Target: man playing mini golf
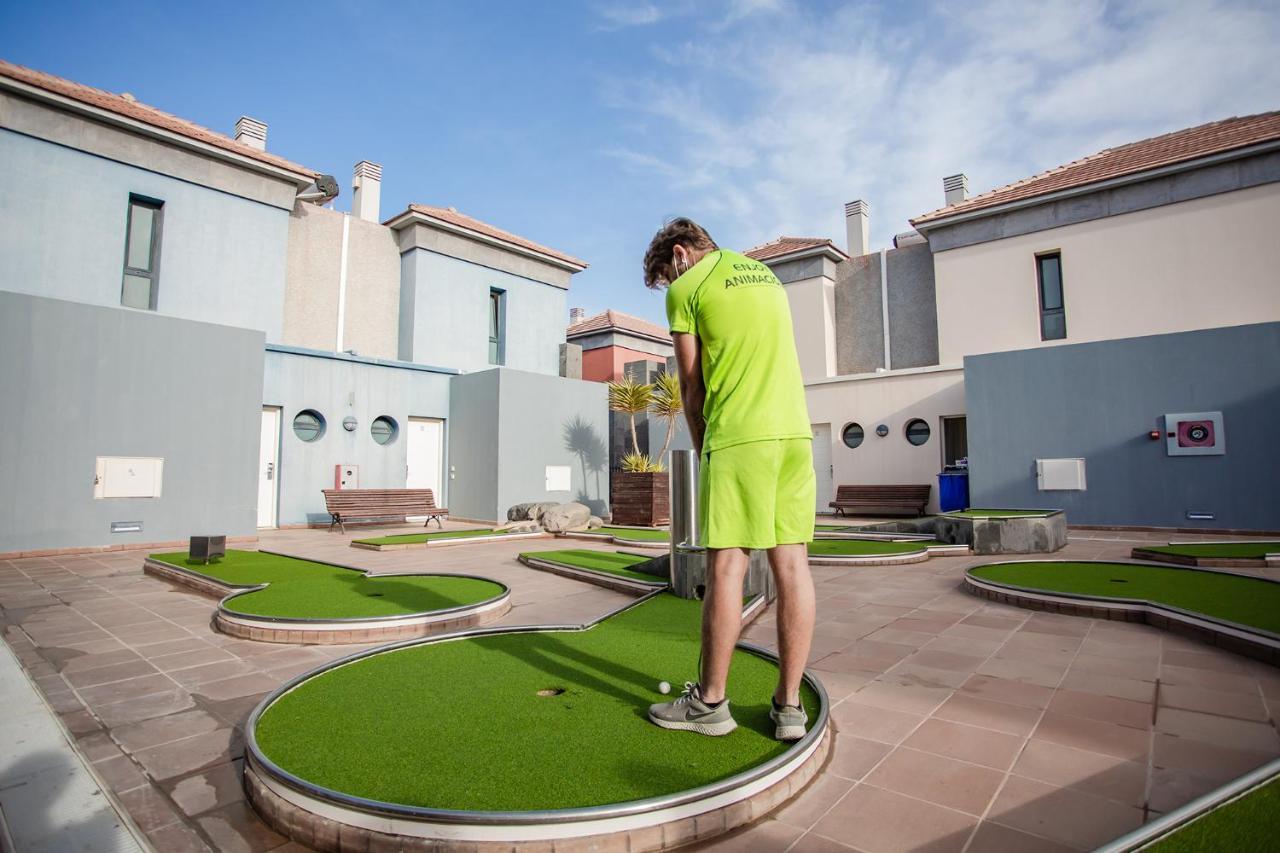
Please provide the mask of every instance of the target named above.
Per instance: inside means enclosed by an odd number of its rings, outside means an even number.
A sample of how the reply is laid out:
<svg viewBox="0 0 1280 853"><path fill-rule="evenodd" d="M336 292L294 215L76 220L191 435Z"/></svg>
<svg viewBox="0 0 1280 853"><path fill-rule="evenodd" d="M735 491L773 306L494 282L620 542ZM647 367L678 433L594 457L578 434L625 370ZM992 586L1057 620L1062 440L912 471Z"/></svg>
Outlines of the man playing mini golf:
<svg viewBox="0 0 1280 853"><path fill-rule="evenodd" d="M720 249L703 228L687 218L678 218L665 225L654 237L644 257L645 284L652 289L667 285L666 308L674 343L685 412L694 446L701 456L699 507L707 564L699 680L674 701L650 706L649 718L660 727L724 736L736 728L725 691L732 653L740 633L744 581L750 549L766 549L778 591L777 623L781 666L771 712L778 740L802 738L808 720L798 694L815 622L814 592L806 552L814 531L815 486L809 421L787 297L781 284L766 265L738 253Z"/></svg>

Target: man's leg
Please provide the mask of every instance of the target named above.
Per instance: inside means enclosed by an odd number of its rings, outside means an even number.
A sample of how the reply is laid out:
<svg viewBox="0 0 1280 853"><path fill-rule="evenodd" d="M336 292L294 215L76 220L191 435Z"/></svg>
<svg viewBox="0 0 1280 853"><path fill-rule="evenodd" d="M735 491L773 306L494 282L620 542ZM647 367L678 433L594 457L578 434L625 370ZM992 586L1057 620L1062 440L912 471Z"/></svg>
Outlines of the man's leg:
<svg viewBox="0 0 1280 853"><path fill-rule="evenodd" d="M777 586L777 624L780 658L780 675L774 698L778 705L799 705L799 686L810 649L815 620L815 597L805 544L778 545L767 553Z"/></svg>
<svg viewBox="0 0 1280 853"><path fill-rule="evenodd" d="M744 580L748 565L748 551L737 548L707 550L707 566L702 625L702 658L700 679L702 701L713 704L724 700L732 654L740 635Z"/></svg>

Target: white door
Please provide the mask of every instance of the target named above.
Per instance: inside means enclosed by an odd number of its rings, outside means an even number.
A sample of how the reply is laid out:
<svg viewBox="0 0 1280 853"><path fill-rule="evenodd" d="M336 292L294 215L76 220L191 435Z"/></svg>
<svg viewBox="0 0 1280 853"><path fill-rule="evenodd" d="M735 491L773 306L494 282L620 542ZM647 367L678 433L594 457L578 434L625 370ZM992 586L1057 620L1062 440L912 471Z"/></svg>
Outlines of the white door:
<svg viewBox="0 0 1280 853"><path fill-rule="evenodd" d="M444 505L441 480L443 453L444 421L439 419L410 417L408 428L406 488L432 488L437 505Z"/></svg>
<svg viewBox="0 0 1280 853"><path fill-rule="evenodd" d="M816 480L816 502L815 511L820 513L831 512L829 504L832 499L833 481L831 432L831 424L812 424L813 446L812 454Z"/></svg>
<svg viewBox="0 0 1280 853"><path fill-rule="evenodd" d="M272 528L277 526L278 483L279 471L278 457L280 438L280 409L273 407L263 407L262 414L260 444L260 456L258 478L258 514L257 527L262 528Z"/></svg>

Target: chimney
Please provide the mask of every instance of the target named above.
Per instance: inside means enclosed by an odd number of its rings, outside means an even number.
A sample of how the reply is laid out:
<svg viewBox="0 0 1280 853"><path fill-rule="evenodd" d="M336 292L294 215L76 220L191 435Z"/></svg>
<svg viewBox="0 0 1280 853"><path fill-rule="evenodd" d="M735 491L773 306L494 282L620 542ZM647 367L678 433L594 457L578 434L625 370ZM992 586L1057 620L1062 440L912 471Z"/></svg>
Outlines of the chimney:
<svg viewBox="0 0 1280 853"><path fill-rule="evenodd" d="M262 151L266 151L267 124L247 116L241 116L236 123L234 137L236 141Z"/></svg>
<svg viewBox="0 0 1280 853"><path fill-rule="evenodd" d="M863 200L856 200L845 204L845 210L848 252L851 256L856 257L868 254L870 250L869 245L869 204Z"/></svg>
<svg viewBox="0 0 1280 853"><path fill-rule="evenodd" d="M946 206L954 205L968 198L968 180L964 172L944 177L943 181Z"/></svg>
<svg viewBox="0 0 1280 853"><path fill-rule="evenodd" d="M352 214L358 218L375 223L380 222L380 194L382 171L382 166L363 159L354 166L353 184Z"/></svg>
<svg viewBox="0 0 1280 853"><path fill-rule="evenodd" d="M570 325L575 325L582 322L586 319L585 309L581 308L570 308Z"/></svg>

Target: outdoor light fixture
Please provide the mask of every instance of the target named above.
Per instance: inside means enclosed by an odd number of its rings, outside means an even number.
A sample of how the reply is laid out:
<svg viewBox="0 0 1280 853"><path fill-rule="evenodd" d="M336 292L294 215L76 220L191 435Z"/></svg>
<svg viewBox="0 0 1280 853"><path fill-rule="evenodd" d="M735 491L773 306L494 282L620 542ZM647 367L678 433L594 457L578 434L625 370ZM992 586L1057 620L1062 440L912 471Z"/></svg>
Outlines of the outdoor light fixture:
<svg viewBox="0 0 1280 853"><path fill-rule="evenodd" d="M342 424L345 430L349 432L355 431L358 425L358 422L356 418L352 416L346 416L343 421Z"/></svg>
<svg viewBox="0 0 1280 853"><path fill-rule="evenodd" d="M1158 441L1162 438L1160 430L1152 430L1147 433L1149 439L1154 441Z"/></svg>
<svg viewBox="0 0 1280 853"><path fill-rule="evenodd" d="M888 435L889 431L888 425L881 424L876 427L875 431L878 436L883 438Z"/></svg>

